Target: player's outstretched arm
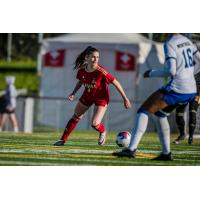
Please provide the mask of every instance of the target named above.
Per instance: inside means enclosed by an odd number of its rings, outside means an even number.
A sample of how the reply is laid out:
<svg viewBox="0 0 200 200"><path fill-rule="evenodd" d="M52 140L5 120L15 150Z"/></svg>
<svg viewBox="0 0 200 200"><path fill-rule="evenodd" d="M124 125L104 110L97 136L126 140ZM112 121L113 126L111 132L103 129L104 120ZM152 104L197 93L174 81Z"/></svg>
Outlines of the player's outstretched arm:
<svg viewBox="0 0 200 200"><path fill-rule="evenodd" d="M143 76L144 78L155 77L167 77L171 75L169 71L163 69L159 70L155 70L151 69L153 70L148 70L144 72Z"/></svg>
<svg viewBox="0 0 200 200"><path fill-rule="evenodd" d="M126 109L131 108L131 104L130 101L126 95L124 91L124 90L119 82L119 80L118 82L115 78L112 83L115 87L122 97L124 101L124 106Z"/></svg>
<svg viewBox="0 0 200 200"><path fill-rule="evenodd" d="M73 91L67 98L68 100L73 101L76 93L80 88L82 86L82 82L80 81L79 80L76 84L76 85Z"/></svg>
<svg viewBox="0 0 200 200"><path fill-rule="evenodd" d="M157 69L155 70L153 69L145 71L143 75L144 78L155 77L163 77L174 76L176 73L176 60L172 59L168 59L170 60L167 60L163 68L161 69Z"/></svg>

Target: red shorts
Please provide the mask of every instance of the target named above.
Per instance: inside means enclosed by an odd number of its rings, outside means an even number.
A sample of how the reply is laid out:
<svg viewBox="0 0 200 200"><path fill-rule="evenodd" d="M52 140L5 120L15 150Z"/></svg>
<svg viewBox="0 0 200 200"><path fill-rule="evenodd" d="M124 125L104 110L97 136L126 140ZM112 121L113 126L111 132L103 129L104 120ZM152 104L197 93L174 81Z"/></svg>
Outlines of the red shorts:
<svg viewBox="0 0 200 200"><path fill-rule="evenodd" d="M90 98L91 99L86 98L83 94L79 100L81 103L88 107L89 107L93 104L95 104L97 106L101 106L105 107L107 104L108 106L109 100L105 99L98 99L98 100Z"/></svg>

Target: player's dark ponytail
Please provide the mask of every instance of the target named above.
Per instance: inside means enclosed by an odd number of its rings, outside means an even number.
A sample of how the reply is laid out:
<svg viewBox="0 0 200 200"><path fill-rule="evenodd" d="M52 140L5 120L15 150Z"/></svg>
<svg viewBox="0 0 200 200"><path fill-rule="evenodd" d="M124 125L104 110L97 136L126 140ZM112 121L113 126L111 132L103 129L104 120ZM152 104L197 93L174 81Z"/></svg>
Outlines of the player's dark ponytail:
<svg viewBox="0 0 200 200"><path fill-rule="evenodd" d="M75 61L75 63L74 70L85 67L87 64L85 60L85 57L89 55L94 52L99 52L99 50L91 46L88 46L84 51L79 54Z"/></svg>

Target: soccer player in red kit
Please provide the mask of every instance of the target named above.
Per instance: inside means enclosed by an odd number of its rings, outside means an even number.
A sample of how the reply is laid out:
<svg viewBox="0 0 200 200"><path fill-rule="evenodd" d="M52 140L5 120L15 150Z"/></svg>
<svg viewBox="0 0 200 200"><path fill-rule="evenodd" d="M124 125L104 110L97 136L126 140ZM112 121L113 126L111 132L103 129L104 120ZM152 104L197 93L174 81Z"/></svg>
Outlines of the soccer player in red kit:
<svg viewBox="0 0 200 200"><path fill-rule="evenodd" d="M76 93L83 84L85 89L76 106L74 114L68 122L61 138L61 139L54 143L55 146L63 146L70 134L76 126L77 124L83 116L85 112L89 109L91 105L95 105L94 113L92 119L91 126L99 132L98 144L102 146L105 142L106 136L106 130L102 121L104 115L107 109L109 102L109 93L108 86L110 83L113 84L122 97L124 102L125 109L131 108L131 104L124 91L120 83L98 63L99 61L99 50L93 47L89 46L76 58L74 69L78 70L77 77L78 81L72 93L68 96L68 100L73 101Z"/></svg>

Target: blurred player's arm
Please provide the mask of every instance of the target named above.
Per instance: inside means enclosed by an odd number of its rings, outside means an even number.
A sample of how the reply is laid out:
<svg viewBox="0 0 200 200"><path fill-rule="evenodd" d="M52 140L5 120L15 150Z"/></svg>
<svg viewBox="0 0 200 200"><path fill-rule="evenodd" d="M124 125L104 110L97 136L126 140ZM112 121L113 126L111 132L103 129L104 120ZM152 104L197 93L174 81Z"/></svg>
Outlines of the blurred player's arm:
<svg viewBox="0 0 200 200"><path fill-rule="evenodd" d="M124 90L118 80L115 78L112 82L112 83L115 87L122 97L124 101L124 105L126 109L131 108L131 104L129 100L124 91Z"/></svg>
<svg viewBox="0 0 200 200"><path fill-rule="evenodd" d="M176 73L176 60L173 58L171 58L166 61L164 66L163 69L159 69L155 70L154 69L150 70L148 70L143 74L144 78L151 77L163 77L174 76Z"/></svg>
<svg viewBox="0 0 200 200"><path fill-rule="evenodd" d="M73 101L76 93L81 87L82 86L82 82L80 81L79 80L76 84L76 85L73 91L67 98L68 100Z"/></svg>
<svg viewBox="0 0 200 200"><path fill-rule="evenodd" d="M75 95L77 91L81 88L82 84L81 80L80 82L79 80L76 84L76 85L72 93L71 94Z"/></svg>
<svg viewBox="0 0 200 200"><path fill-rule="evenodd" d="M170 42L166 42L164 45L165 61L165 63L162 69L154 70L149 70L144 73L144 78L149 77L163 77L174 76L176 73L176 60L177 56L176 54L176 50L172 44Z"/></svg>

